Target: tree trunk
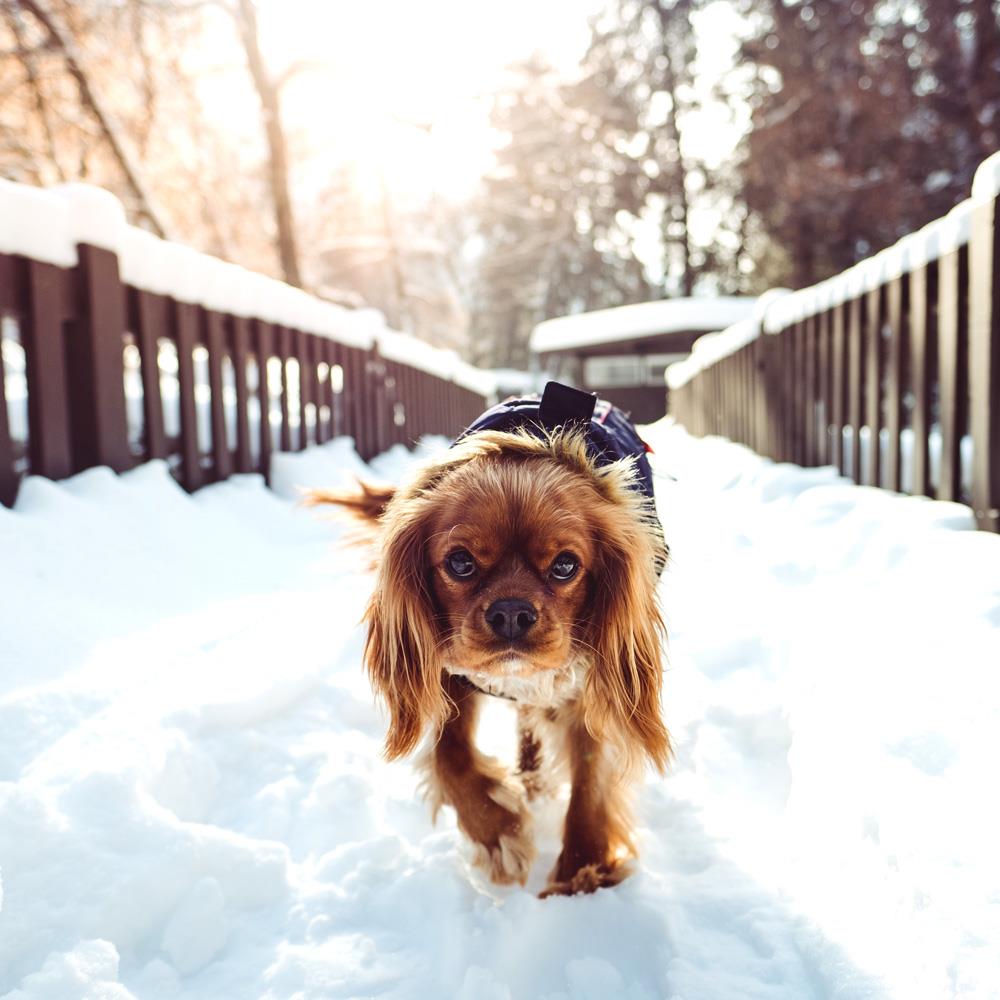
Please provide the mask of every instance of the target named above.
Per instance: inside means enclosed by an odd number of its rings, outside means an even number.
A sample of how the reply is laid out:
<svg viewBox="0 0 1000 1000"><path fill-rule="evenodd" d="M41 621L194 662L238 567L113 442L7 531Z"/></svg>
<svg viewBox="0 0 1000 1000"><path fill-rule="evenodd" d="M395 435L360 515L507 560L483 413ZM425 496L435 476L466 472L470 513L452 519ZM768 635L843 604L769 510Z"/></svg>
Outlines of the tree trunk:
<svg viewBox="0 0 1000 1000"><path fill-rule="evenodd" d="M256 7L253 0L239 0L238 7L234 12L247 58L248 68L260 100L262 119L269 150L269 176L277 229L278 251L284 281L302 287L289 187L289 171L286 139L280 118L279 89L267 70L260 50Z"/></svg>
<svg viewBox="0 0 1000 1000"><path fill-rule="evenodd" d="M667 206L668 219L664 226L664 239L667 244L673 243L679 245L682 253L682 288L684 296L692 296L694 281L694 275L691 260L690 238L688 228L690 208L686 188L686 168L681 149L681 139L678 110L678 74L675 64L675 53L671 50L669 21L671 17L687 16L686 8L666 9L658 3L654 7L660 22L661 40L661 55L664 61L661 79L662 88L670 95L670 105L666 125L670 140L676 150L676 162L674 166L675 192L677 203L680 207L684 233L679 237L671 237L668 231L671 205Z"/></svg>

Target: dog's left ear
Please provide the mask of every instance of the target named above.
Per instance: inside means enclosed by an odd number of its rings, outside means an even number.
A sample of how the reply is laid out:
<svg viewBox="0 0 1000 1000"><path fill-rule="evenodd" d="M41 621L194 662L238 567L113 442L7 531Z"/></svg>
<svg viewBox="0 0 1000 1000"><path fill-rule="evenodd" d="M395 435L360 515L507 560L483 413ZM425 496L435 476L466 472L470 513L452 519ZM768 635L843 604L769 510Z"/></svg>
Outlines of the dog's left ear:
<svg viewBox="0 0 1000 1000"><path fill-rule="evenodd" d="M426 539L427 505L421 498L400 495L390 502L383 517L385 529L375 590L367 611L368 635L365 650L368 671L374 686L390 710L390 723L386 738L386 757L394 759L413 751L425 729L441 723L448 705L441 686L440 638L435 623L436 616L429 589L425 551Z"/></svg>
<svg viewBox="0 0 1000 1000"><path fill-rule="evenodd" d="M602 510L596 535L599 547L594 573L592 612L587 639L596 659L584 689L585 724L595 737L608 739L618 744L630 758L644 752L662 773L671 755L670 739L662 718L660 698L662 686L664 626L656 598L657 562L661 547L654 533L633 511L614 508Z"/></svg>

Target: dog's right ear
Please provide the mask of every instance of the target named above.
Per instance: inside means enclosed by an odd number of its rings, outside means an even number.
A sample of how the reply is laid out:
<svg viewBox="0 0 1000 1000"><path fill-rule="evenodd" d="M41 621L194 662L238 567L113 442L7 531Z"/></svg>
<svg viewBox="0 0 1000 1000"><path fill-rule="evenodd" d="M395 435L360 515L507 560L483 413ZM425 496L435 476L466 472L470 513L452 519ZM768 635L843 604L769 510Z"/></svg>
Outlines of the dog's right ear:
<svg viewBox="0 0 1000 1000"><path fill-rule="evenodd" d="M415 748L425 728L439 725L445 714L447 703L441 684L440 636L435 622L436 614L430 589L426 550L429 513L426 496L397 496L386 508L382 520L383 534L375 591L367 611L368 635L365 650L366 663L373 685L390 710L390 725L386 738L385 753L388 760L404 756Z"/></svg>

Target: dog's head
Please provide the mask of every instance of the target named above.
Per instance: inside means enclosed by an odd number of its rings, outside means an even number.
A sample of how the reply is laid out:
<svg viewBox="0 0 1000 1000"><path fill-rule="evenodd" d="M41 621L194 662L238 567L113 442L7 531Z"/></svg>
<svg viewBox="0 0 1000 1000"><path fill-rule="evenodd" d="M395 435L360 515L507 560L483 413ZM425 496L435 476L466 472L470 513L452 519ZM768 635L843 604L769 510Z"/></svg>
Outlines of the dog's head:
<svg viewBox="0 0 1000 1000"><path fill-rule="evenodd" d="M659 538L630 482L634 471L628 463L596 467L580 434L560 433L542 441L527 434L486 431L461 442L394 497L383 515L384 537L376 589L368 614L369 634L366 653L370 674L392 713L386 751L391 758L412 751L425 727L438 725L448 710L440 673L448 664L483 675L526 677L577 662L587 664L584 694L586 723L595 735L616 740L626 750L643 749L660 766L669 750L659 710L662 622L654 596Z"/></svg>

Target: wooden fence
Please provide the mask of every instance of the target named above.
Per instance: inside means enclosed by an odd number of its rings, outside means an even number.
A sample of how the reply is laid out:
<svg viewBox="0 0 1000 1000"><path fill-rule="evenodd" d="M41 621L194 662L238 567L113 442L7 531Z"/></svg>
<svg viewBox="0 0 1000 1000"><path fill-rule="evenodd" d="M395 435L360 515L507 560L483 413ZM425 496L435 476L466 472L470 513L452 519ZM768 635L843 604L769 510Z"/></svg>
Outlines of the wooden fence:
<svg viewBox="0 0 1000 1000"><path fill-rule="evenodd" d="M364 332L352 314L293 292L297 306L286 323L266 308L260 317L139 287L122 276L118 254L105 246L75 241L71 247L45 245L37 257L7 250L21 246L3 202L28 196L19 185L4 184L0 196L0 503L13 504L21 477L31 473L57 479L99 464L121 471L149 459L166 459L181 483L190 490L237 472L268 472L271 452L301 449L350 434L364 459L428 433L453 435L485 408L490 394L489 379L456 361L453 356L418 344L405 336L385 331L390 350L381 350L379 333ZM79 189L55 212L69 235L87 226L72 225ZM293 322L305 303L330 329L306 331ZM241 271L243 293L262 282L273 293L278 283ZM221 266L221 262L187 251L194 270ZM100 225L93 232L105 243L122 243L122 216L111 241ZM125 230L129 246L150 247L152 238Z"/></svg>
<svg viewBox="0 0 1000 1000"><path fill-rule="evenodd" d="M946 217L840 276L799 292L764 297L755 320L701 339L689 359L667 370L670 412L693 433L723 435L772 458L808 466L831 464L856 482L971 504L980 528L1000 531L1000 227L997 217L1000 162L999 153L980 166L971 197Z"/></svg>

